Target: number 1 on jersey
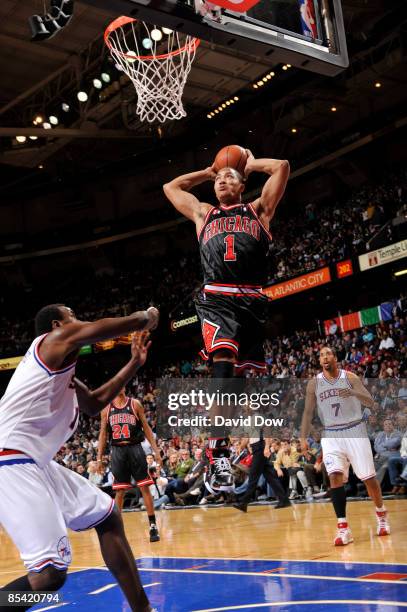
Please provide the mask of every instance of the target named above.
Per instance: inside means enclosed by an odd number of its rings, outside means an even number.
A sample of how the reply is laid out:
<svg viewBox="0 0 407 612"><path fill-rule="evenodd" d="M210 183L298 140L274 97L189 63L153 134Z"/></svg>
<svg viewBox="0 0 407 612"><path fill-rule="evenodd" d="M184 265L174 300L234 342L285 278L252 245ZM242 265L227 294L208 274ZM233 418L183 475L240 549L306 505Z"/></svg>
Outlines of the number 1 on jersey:
<svg viewBox="0 0 407 612"><path fill-rule="evenodd" d="M224 261L236 261L236 254L234 248L235 244L235 237L233 234L229 234L225 237L224 241L226 245L226 251L224 257Z"/></svg>

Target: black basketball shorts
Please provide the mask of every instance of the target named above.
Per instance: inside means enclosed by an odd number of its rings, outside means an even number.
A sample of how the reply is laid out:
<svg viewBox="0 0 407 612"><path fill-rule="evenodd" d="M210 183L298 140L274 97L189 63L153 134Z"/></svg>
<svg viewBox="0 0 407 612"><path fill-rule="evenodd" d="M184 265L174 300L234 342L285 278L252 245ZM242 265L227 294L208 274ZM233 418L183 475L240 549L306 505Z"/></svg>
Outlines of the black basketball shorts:
<svg viewBox="0 0 407 612"><path fill-rule="evenodd" d="M130 444L132 445L112 446L112 471L114 478L113 490L127 490L135 487L131 482L132 477L139 487L146 486L154 484L148 472L146 457L141 444Z"/></svg>
<svg viewBox="0 0 407 612"><path fill-rule="evenodd" d="M204 345L204 349L199 353L203 359L209 360L214 352L220 349L228 349L234 353L237 361L235 366L237 374L248 368L260 371L266 371L264 356L264 329L267 310L267 298L258 291L248 295L244 293L227 294L213 293L204 289L196 299L196 309L200 319Z"/></svg>

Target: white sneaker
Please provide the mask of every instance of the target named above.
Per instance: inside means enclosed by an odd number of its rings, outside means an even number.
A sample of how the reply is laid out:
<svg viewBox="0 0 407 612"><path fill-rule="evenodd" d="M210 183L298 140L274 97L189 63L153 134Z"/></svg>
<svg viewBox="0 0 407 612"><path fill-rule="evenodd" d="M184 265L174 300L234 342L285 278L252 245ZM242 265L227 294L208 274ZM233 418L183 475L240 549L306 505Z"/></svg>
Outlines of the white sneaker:
<svg viewBox="0 0 407 612"><path fill-rule="evenodd" d="M312 487L308 486L305 493L305 497L307 501L313 501L313 492Z"/></svg>
<svg viewBox="0 0 407 612"><path fill-rule="evenodd" d="M354 541L352 533L348 526L348 522L338 523L337 533L334 542L334 546L344 546Z"/></svg>
<svg viewBox="0 0 407 612"><path fill-rule="evenodd" d="M194 489L191 492L190 490L190 495L199 495L200 491L200 490L199 486L198 488Z"/></svg>
<svg viewBox="0 0 407 612"><path fill-rule="evenodd" d="M289 495L289 498L290 500L298 498L299 495L298 494L296 490L292 489Z"/></svg>
<svg viewBox="0 0 407 612"><path fill-rule="evenodd" d="M207 498L204 497L200 500L199 505L206 505L208 503Z"/></svg>
<svg viewBox="0 0 407 612"><path fill-rule="evenodd" d="M390 535L391 532L387 517L387 511L385 510L381 512L376 511L377 523L377 535L380 536Z"/></svg>

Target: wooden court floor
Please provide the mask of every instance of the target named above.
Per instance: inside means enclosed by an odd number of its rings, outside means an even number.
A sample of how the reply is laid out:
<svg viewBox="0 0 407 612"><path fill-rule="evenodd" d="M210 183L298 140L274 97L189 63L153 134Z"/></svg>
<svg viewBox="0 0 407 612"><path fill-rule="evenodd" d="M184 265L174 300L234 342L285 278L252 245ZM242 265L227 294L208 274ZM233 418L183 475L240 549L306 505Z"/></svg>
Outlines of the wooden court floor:
<svg viewBox="0 0 407 612"><path fill-rule="evenodd" d="M151 544L148 540L147 516L144 512L124 513L124 520L126 532L135 557L179 557L245 559L322 560L326 561L407 564L407 500L391 500L386 503L392 530L391 536L378 538L375 533L376 523L373 504L368 500L348 503L348 519L356 542L345 547L334 547L332 543L335 532L335 521L331 503L298 504L286 509L274 510L272 506L249 506L248 513L244 514L232 508L205 508L158 511L157 515L161 536L161 542ZM73 556L71 571L103 566L103 561L99 551L97 535L93 529L88 532L70 533ZM0 586L25 573L17 549L0 527Z"/></svg>

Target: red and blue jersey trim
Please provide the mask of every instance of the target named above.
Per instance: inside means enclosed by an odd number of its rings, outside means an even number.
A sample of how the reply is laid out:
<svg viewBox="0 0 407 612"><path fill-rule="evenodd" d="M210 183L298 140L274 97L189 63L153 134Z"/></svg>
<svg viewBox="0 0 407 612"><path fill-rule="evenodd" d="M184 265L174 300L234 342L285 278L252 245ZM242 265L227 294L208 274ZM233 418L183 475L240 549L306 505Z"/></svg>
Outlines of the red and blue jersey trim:
<svg viewBox="0 0 407 612"><path fill-rule="evenodd" d="M32 567L28 568L30 572L33 572L38 573L42 571L47 567L51 565L56 568L56 569L61 571L65 571L68 569L68 565L64 563L51 559L41 561Z"/></svg>
<svg viewBox="0 0 407 612"><path fill-rule="evenodd" d="M48 334L44 334L39 340L35 346L34 351L34 357L37 362L39 366L45 370L50 377L57 374L62 374L67 372L74 368L76 364L76 360L71 364L65 368L61 369L54 370L48 367L46 363L42 359L39 354L39 347L44 339Z"/></svg>
<svg viewBox="0 0 407 612"><path fill-rule="evenodd" d="M6 449L4 450L0 450L0 467L7 465L26 464L31 463L35 463L33 459L29 457L20 451Z"/></svg>

